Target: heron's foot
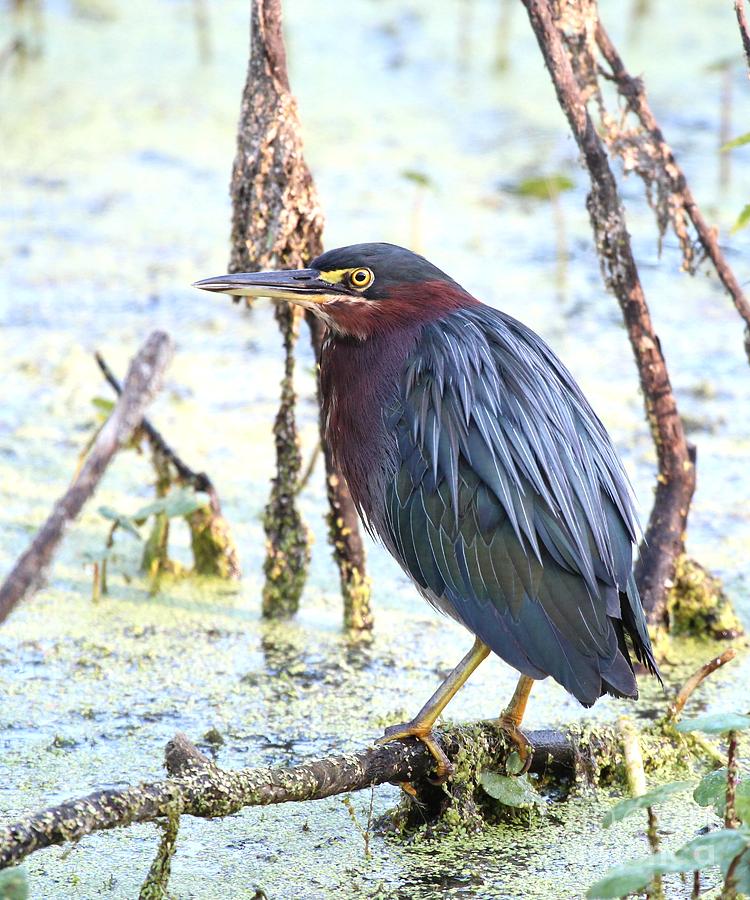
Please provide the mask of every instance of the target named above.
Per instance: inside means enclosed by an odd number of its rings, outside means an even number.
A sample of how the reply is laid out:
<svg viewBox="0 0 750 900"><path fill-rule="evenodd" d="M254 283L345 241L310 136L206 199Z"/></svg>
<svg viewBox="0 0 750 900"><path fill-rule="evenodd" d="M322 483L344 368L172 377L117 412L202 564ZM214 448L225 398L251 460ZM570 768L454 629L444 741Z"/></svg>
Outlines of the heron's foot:
<svg viewBox="0 0 750 900"><path fill-rule="evenodd" d="M504 713L498 719L501 728L505 733L508 739L515 747L521 762L521 769L508 774L520 776L529 771L533 757L533 747L527 737L522 731L512 715Z"/></svg>
<svg viewBox="0 0 750 900"><path fill-rule="evenodd" d="M436 766L434 775L429 779L431 783L440 784L444 782L453 774L454 768L444 751L432 733L431 726L425 725L416 720L410 722L398 724L387 727L383 736L376 743L381 745L409 737L414 737L420 740L426 747L435 760Z"/></svg>

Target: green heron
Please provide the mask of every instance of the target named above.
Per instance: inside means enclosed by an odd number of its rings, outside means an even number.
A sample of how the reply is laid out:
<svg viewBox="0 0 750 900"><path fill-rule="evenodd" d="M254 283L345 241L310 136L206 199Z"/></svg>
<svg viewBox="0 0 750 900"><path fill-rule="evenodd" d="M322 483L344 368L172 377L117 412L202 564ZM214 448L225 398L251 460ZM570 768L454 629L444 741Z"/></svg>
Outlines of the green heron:
<svg viewBox="0 0 750 900"><path fill-rule="evenodd" d="M379 538L431 604L464 625L476 638L473 647L412 721L386 729L384 742L414 735L425 743L437 761L437 777L445 777L451 767L431 732L437 717L478 665L493 651L521 673L515 694L499 719L528 766L531 747L519 728L533 681L551 676L588 708L603 694L636 699L639 693L628 646L638 660L659 677L632 568L637 529L629 483L606 430L567 369L538 335L512 317L479 301L422 256L388 243L367 243L331 250L316 258L307 269L226 275L197 282L196 286L211 291L291 302L315 313L328 327L320 358L322 413L326 438L367 529Z"/></svg>

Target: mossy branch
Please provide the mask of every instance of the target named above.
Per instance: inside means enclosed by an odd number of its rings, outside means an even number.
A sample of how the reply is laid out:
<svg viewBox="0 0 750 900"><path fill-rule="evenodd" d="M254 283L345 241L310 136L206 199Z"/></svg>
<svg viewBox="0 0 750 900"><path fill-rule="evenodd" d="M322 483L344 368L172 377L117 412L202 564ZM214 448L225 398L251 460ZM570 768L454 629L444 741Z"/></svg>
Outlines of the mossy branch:
<svg viewBox="0 0 750 900"><path fill-rule="evenodd" d="M29 815L0 829L0 869L15 864L36 851L54 845L78 841L85 835L141 822L162 821L178 814L207 818L229 816L246 807L321 799L389 782L410 782L416 789L416 798L407 801L421 822L447 815L469 826L487 800L479 784L483 770L502 770L512 749L495 719L462 726L447 726L436 736L456 770L452 781L437 787L428 780L435 761L422 743L413 739L368 748L348 754L329 757L286 768L247 768L231 771L221 769L206 757L181 733L167 745L165 762L169 778L116 790L104 790ZM547 779L624 780L624 764L617 731L613 726L527 732L535 749L531 770ZM684 747L675 745L675 732L655 725L644 742L644 756L647 769L662 769L668 759L678 766L690 758Z"/></svg>
<svg viewBox="0 0 750 900"><path fill-rule="evenodd" d="M171 777L156 782L100 791L33 814L0 829L0 868L16 864L32 853L49 846L78 841L87 834L129 825L136 822L150 822L170 817L177 808L181 813L204 818L228 816L248 806L320 799L388 782L423 783L431 770L433 759L422 743L414 740L392 743L345 755L334 756L287 768L248 768L232 771L223 770L198 751L185 735L179 734L167 745L165 765ZM553 731L529 732L535 745L534 766L537 772L555 766L569 772L574 770L576 751L572 737ZM445 728L439 740L453 762L466 753L467 740L476 741L480 735L495 747L499 765L508 751L503 734L494 722L484 722L473 726Z"/></svg>
<svg viewBox="0 0 750 900"><path fill-rule="evenodd" d="M303 266L322 252L323 217L313 179L305 161L296 104L290 90L281 22L281 0L253 0L251 7L251 55L242 103L231 189L233 211L230 271L255 271L262 268ZM284 343L285 367L279 411L274 429L277 461L277 470L263 520L267 539L263 612L268 618L294 614L306 579L309 555L309 536L296 505L301 466L299 455L293 384L293 356L297 322L293 314L276 311ZM321 422L321 442L324 453L329 506L328 529L343 594L345 627L350 631L368 631L372 626L364 551L353 501L326 445ZM314 352L318 359L325 329L320 321L307 315Z"/></svg>
<svg viewBox="0 0 750 900"><path fill-rule="evenodd" d="M637 366L646 412L656 450L658 469L655 497L635 573L644 607L652 624L662 623L665 617L667 584L673 580L677 560L683 552L688 513L695 486L695 448L687 442L658 336L655 331L633 253L623 205L604 143L589 110L589 102L598 97L597 66L587 45L588 26L595 27L599 21L595 3L587 4L585 17L575 4L559 4L551 0L523 0L562 110L566 116L591 184L587 204L605 285L618 299Z"/></svg>
<svg viewBox="0 0 750 900"><path fill-rule="evenodd" d="M429 780L435 760L424 744L414 739L375 746L345 755L333 756L286 768L247 768L231 771L221 769L195 747L185 735L178 733L165 749L165 765L169 778L116 790L105 790L34 813L0 829L0 869L17 864L33 852L53 845L77 841L88 834L141 822L168 822L145 889L157 891L165 886L181 814L210 819L234 814L245 807L321 799L390 782L412 784L415 796L406 795L398 817L403 824L432 821L459 822L467 830L498 813L481 785L485 773L503 771L515 748L496 720L444 727L434 736L455 768L450 782L438 786ZM546 730L526 732L534 749L530 770L546 781L626 784L633 767L623 732L629 729L622 724L571 727L564 731ZM735 657L730 649L698 670L686 683L664 717L638 734L639 768L646 774L685 771L695 756L706 757L708 749L690 735L679 734L673 726L688 698L703 679Z"/></svg>

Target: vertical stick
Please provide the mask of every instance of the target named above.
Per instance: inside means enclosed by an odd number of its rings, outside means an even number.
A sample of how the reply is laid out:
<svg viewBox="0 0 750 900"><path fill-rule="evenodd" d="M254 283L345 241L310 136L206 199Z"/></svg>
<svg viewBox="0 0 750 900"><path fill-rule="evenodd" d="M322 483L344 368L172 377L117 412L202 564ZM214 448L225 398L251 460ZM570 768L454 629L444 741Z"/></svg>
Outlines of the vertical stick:
<svg viewBox="0 0 750 900"><path fill-rule="evenodd" d="M688 446L659 341L654 329L632 251L622 203L606 151L593 123L559 30L553 18L549 0L523 0L558 97L592 182L587 204L606 287L616 296L621 308L639 374L647 417L657 452L658 474L655 499L635 574L650 621L661 622L665 616L667 585L673 578L677 559L683 551L688 512L695 485L694 450Z"/></svg>
<svg viewBox="0 0 750 900"><path fill-rule="evenodd" d="M745 11L744 0L735 0L735 10L742 43L748 67L750 69L750 31L747 20ZM747 76L750 77L750 70Z"/></svg>
<svg viewBox="0 0 750 900"><path fill-rule="evenodd" d="M294 369L294 347L298 332L298 315L287 303L276 306L275 314L283 337L285 364L280 403L274 425L274 433L277 463L277 473L272 482L271 494L265 510L263 522L267 540L264 568L266 579L263 590L262 612L265 617L274 618L292 615L297 611L299 598L303 590L310 559L310 552L306 529L296 505L296 488L301 468L301 457L296 432L295 412L296 398L293 381Z"/></svg>
<svg viewBox="0 0 750 900"><path fill-rule="evenodd" d="M311 174L304 159L296 104L290 92L282 30L280 0L253 0L251 26L252 51L243 98L231 187L233 206L231 272L303 266L322 251L323 219ZM264 520L267 538L266 585L264 592L264 614L269 616L295 613L305 581L309 557L309 538L296 507L295 497L301 466L298 447L293 380L297 320L285 311L277 314L286 356L281 401L274 429L278 468ZM365 559L355 511L342 477L338 475L323 440L330 510L329 532L340 574L347 625L356 628L370 628L369 587L365 574ZM313 347L318 359L325 329L317 320L308 319Z"/></svg>
<svg viewBox="0 0 750 900"><path fill-rule="evenodd" d="M736 810L736 793L739 775L737 759L737 731L730 731L728 735L727 770L727 782L725 816L725 827L729 829L738 827L739 821Z"/></svg>

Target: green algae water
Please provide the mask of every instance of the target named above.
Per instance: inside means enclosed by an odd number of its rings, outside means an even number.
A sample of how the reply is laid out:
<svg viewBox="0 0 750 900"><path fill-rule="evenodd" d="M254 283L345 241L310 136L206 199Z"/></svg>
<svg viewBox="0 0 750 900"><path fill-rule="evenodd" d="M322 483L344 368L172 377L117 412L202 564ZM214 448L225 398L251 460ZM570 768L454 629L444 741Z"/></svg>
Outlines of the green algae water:
<svg viewBox="0 0 750 900"><path fill-rule="evenodd" d="M314 537L313 562L299 617L286 625L259 620L264 538L260 519L273 469L272 423L281 375L280 343L270 308L245 311L188 287L195 279L224 272L228 253L228 183L247 53L248 4L234 0L208 6L207 31L198 36L190 2L50 1L37 17L0 11L0 45L21 31L42 54L0 71L0 572L6 572L68 483L95 419L91 398L108 395L91 355L98 348L118 374L150 330L163 327L174 336L178 351L150 417L191 465L211 473L238 544L244 575L242 583L167 579L153 598L137 572L140 548L127 534L118 536L108 595L94 605L85 554L103 547L107 529L99 505L131 513L152 497L149 462L134 452L121 453L56 558L46 586L0 628L0 822L96 790L160 777L164 744L180 729L227 767L288 764L364 746L389 723L413 714L472 642L467 633L430 611L382 549L369 548L376 626L372 644L354 648L342 637L338 579L326 545L321 466L300 499ZM413 244L481 298L524 320L547 339L570 367L616 440L636 489L644 522L651 502L655 460L617 303L603 291L585 208L586 183L522 8L490 2L286 2L285 10L292 84L299 101L307 154L322 195L328 247L370 239ZM602 832L598 822L612 800L606 792L555 804L541 821L428 844L373 836L370 858L341 798L244 812L221 821L182 820L170 889L179 898L253 897L259 887L271 898L574 898L616 861L647 852L642 822L633 818ZM713 275L681 275L675 239L667 235L661 259L639 182L622 183L641 274L680 404L698 448L698 488L690 518L689 551L722 578L746 626L750 625L750 424L750 382L739 320ZM601 11L632 72L643 73L653 106L708 216L716 223L741 283L748 279L749 231L727 238L729 228L750 195L749 148L734 152L729 187L719 188L719 61L733 60L733 135L749 129L750 99L731 7L717 0L675 9L663 3L626 5L610 0ZM144 825L86 838L73 848L43 850L26 861L32 897L136 897L159 841L156 826ZM554 683L536 685L527 720L529 727L651 713L665 702L652 682L638 707L606 699L586 713ZM515 674L495 659L482 666L449 708L456 720L497 715L513 689ZM554 210L513 190L524 178L563 172L575 187L560 196L568 260L561 287ZM745 709L750 662L745 654L699 691L695 706ZM302 335L297 386L303 453L311 454L317 438L311 354ZM678 798L661 813L666 847L677 846L711 819ZM665 675L675 684L716 649L693 641L670 645ZM376 818L397 804L398 788L375 791ZM173 555L189 563L188 530L177 527ZM367 793L352 798L360 823L367 823ZM672 894L689 896L689 888L673 881ZM225 743L203 740L215 728ZM509 65L496 65L505 46Z"/></svg>

